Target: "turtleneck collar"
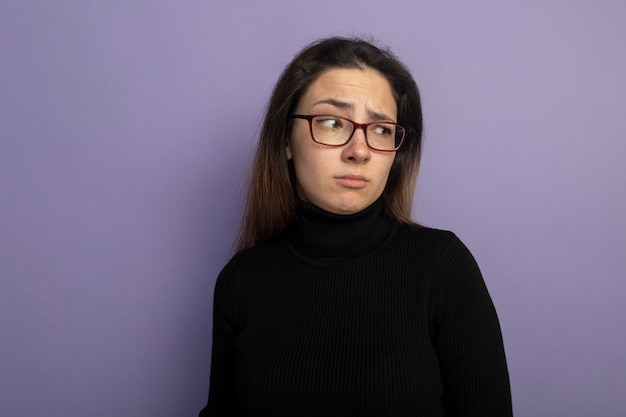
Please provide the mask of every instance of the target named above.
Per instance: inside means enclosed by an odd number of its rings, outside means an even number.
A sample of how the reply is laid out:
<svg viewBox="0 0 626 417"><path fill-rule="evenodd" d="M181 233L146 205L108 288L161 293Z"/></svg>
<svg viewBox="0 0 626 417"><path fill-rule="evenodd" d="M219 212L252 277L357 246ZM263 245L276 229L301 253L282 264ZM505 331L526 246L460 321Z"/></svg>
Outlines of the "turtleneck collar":
<svg viewBox="0 0 626 417"><path fill-rule="evenodd" d="M294 250L305 256L339 261L352 259L376 250L388 240L396 229L397 223L385 216L383 210L382 196L371 205L360 212L349 215L340 215L331 213L299 200L297 201L298 218L288 231L287 238Z"/></svg>

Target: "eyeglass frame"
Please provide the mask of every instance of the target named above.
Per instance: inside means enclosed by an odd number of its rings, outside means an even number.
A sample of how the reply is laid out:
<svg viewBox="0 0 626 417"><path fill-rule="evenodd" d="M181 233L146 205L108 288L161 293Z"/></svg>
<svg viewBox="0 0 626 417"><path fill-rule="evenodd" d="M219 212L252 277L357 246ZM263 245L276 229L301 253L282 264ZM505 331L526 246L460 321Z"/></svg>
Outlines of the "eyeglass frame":
<svg viewBox="0 0 626 417"><path fill-rule="evenodd" d="M411 129L391 121L378 121L370 123L358 123L350 119L340 116L325 114L306 115L298 114L292 114L287 117L293 119L300 119L307 120L309 125L310 137L314 142L324 146L335 147L339 147L344 146L349 143L357 129L363 129L365 141L369 149L381 152L396 152L401 148ZM341 144L328 144L320 142L314 138L312 121L314 118L324 116L343 119L353 124L353 131L345 142ZM367 128L372 125L380 124L381 123L391 124L403 129L403 136L398 146L394 149L379 149L371 146L367 137Z"/></svg>

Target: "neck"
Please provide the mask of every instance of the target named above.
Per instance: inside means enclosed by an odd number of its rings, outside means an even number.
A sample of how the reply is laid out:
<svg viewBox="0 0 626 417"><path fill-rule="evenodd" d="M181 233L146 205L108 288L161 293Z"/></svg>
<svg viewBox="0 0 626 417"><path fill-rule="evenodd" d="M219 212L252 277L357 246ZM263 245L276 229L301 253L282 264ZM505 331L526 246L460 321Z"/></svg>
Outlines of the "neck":
<svg viewBox="0 0 626 417"><path fill-rule="evenodd" d="M304 255L317 258L340 259L353 258L370 252L381 246L391 235L395 229L396 223L385 216L381 197L371 205L362 211L351 215L340 215L327 212L315 206L301 201L297 202L298 219L288 232L288 238L293 248Z"/></svg>

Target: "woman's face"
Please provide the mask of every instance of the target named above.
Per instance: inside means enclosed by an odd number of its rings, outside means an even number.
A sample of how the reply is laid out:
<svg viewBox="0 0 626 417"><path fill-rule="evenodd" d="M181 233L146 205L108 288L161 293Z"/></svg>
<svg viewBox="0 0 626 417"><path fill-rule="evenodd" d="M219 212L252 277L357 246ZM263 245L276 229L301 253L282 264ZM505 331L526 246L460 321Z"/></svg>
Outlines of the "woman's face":
<svg viewBox="0 0 626 417"><path fill-rule="evenodd" d="M307 119L293 119L293 125L287 152L288 159L292 160L295 170L298 196L303 200L329 212L340 214L351 214L363 210L380 197L386 185L390 170L395 157L395 152L382 152L369 149L362 129L357 129L348 143L340 147L330 147L316 143L312 140ZM376 121L397 121L397 107L389 82L377 71L369 68L359 69L343 69L337 68L325 71L310 85L301 98L294 113L304 115L329 115L340 116L361 123L370 123Z"/></svg>

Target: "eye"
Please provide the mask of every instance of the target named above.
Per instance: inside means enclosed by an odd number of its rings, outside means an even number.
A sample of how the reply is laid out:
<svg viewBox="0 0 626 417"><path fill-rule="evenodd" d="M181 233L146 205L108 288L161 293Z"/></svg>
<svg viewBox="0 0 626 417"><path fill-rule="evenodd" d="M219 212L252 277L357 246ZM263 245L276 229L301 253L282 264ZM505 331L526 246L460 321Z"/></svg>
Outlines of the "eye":
<svg viewBox="0 0 626 417"><path fill-rule="evenodd" d="M391 125L386 125L381 124L377 125L373 125L372 132L377 135L384 136L389 136L393 134L393 129L392 131Z"/></svg>
<svg viewBox="0 0 626 417"><path fill-rule="evenodd" d="M344 125L343 121L339 118L328 116L324 116L315 119L315 122L322 128L330 130L334 130L343 129Z"/></svg>

